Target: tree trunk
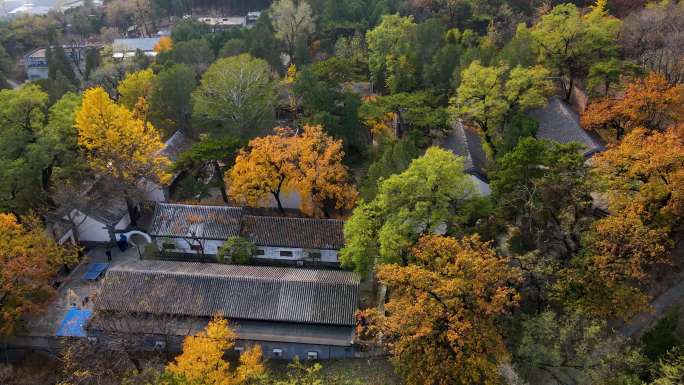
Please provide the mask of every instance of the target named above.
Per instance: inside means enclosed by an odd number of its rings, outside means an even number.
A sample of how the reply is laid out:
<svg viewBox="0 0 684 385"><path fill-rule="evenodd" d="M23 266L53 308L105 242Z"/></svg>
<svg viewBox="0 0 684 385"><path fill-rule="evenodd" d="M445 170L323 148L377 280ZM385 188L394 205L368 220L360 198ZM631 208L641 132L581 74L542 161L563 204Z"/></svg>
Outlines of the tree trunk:
<svg viewBox="0 0 684 385"><path fill-rule="evenodd" d="M495 158L497 154L497 152L493 142L493 139L489 133L489 132L488 128L483 130L485 142L488 144L492 153L492 157Z"/></svg>
<svg viewBox="0 0 684 385"><path fill-rule="evenodd" d="M134 227L138 226L137 225L137 214L136 209L131 200L127 195L125 199L128 212L130 219L130 225Z"/></svg>
<svg viewBox="0 0 684 385"><path fill-rule="evenodd" d="M566 91L565 99L568 103L570 100L572 95L572 91L574 86L574 81L573 77L569 77L569 82L568 87Z"/></svg>
<svg viewBox="0 0 684 385"><path fill-rule="evenodd" d="M220 190L222 198L224 203L228 203L229 199L226 191L225 184L222 177L221 172L220 166L218 162L219 161L212 161L212 162L214 169L214 176L219 185Z"/></svg>
<svg viewBox="0 0 684 385"><path fill-rule="evenodd" d="M272 192L272 194L275 199L276 200L278 209L282 215L285 215L285 211L283 207L280 199L279 192Z"/></svg>

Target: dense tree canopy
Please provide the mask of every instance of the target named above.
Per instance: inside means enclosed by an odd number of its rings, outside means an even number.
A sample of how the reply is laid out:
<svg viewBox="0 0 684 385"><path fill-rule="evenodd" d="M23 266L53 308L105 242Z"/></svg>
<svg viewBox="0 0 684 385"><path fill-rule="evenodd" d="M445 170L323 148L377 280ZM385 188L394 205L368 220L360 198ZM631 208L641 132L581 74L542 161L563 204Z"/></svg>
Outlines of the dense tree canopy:
<svg viewBox="0 0 684 385"><path fill-rule="evenodd" d="M577 144L562 145L532 138L523 138L515 148L498 159L496 170L491 173L491 186L498 205L500 216L516 224L518 235L509 241L512 248L517 251L539 250L562 259L568 259L579 250L582 232L586 230L591 220L591 186L588 180L588 171Z"/></svg>
<svg viewBox="0 0 684 385"><path fill-rule="evenodd" d="M268 205L268 200L271 196L276 202L279 210L283 212L280 194L284 192L296 192L299 196L302 211L313 216L330 216L332 210L349 209L353 206L357 194L353 185L349 183L348 171L342 162L344 156L341 141L333 139L324 132L322 126L305 126L301 134L294 133L291 129L281 128L273 135L253 139L246 150L242 150L236 159L235 165L226 176L226 183L229 187L229 194L233 199L254 206Z"/></svg>
<svg viewBox="0 0 684 385"><path fill-rule="evenodd" d="M398 15L384 15L379 25L367 33L366 37L369 53L369 67L372 81L381 87L385 87L392 93L411 90L415 85L416 70L409 56L411 52L411 43L416 26L412 17L402 17Z"/></svg>
<svg viewBox="0 0 684 385"><path fill-rule="evenodd" d="M220 59L213 63L203 76L200 85L194 92L192 97L193 117L199 120L207 120L219 126L218 131L225 133L232 133L253 136L258 133L260 129L266 128L273 120L276 97L275 84L271 76L270 68L265 61L244 54L238 56Z"/></svg>
<svg viewBox="0 0 684 385"><path fill-rule="evenodd" d="M6 90L0 91L0 157L0 209L17 213L24 213L31 209L40 208L49 198L48 193L52 186L54 177L67 173L80 159L76 144L76 132L73 125L73 115L80 99L76 94L67 94L47 111L48 95L35 85L26 85L14 90Z"/></svg>
<svg viewBox="0 0 684 385"><path fill-rule="evenodd" d="M605 8L607 1L599 0L589 13L583 14L574 4L568 3L555 6L550 12L542 16L539 22L534 25L531 32L535 42L539 48L539 61L551 70L558 78L564 90L566 99L570 98L576 80L587 76L590 68L595 62L617 56L618 44L617 40L620 27L620 20L608 15Z"/></svg>
<svg viewBox="0 0 684 385"><path fill-rule="evenodd" d="M296 53L298 45L307 43L308 36L314 31L315 25L310 5L306 0L302 0L295 2L292 0L277 0L272 4L270 12L273 19L273 23L277 38L282 41L291 63L298 63L302 58L296 57Z"/></svg>
<svg viewBox="0 0 684 385"><path fill-rule="evenodd" d="M626 90L618 97L606 97L590 104L582 116L582 125L588 129L602 129L614 134L615 140L621 140L624 134L637 127L641 127L653 130L661 130L673 123L684 119L684 85L670 84L662 75L651 73L643 79L637 79L633 82L628 84Z"/></svg>
<svg viewBox="0 0 684 385"><path fill-rule="evenodd" d="M169 168L169 160L158 152L164 147L159 134L153 126L136 117L133 113L124 107L114 103L102 88L93 88L84 92L82 105L76 114L75 120L78 131L78 143L85 149L89 165L96 171L113 178L120 183L128 191L137 189L141 178L163 185L170 179Z"/></svg>
<svg viewBox="0 0 684 385"><path fill-rule="evenodd" d="M223 358L225 351L233 347L237 338L235 331L230 328L227 320L217 316L210 321L204 330L193 336L186 337L183 343L183 351L166 369L172 379L171 384L234 385L245 385L262 375L265 369L262 359L261 347L257 345L244 351L240 356L239 363L235 368L231 368L230 363Z"/></svg>
<svg viewBox="0 0 684 385"><path fill-rule="evenodd" d="M447 151L432 146L422 157L413 160L407 169L380 182L377 194L372 201L361 202L345 224L345 247L339 252L343 266L352 267L361 272L370 271L377 258L380 262L406 264L412 260L409 250L421 235L435 233L442 233L451 227L472 220L471 215L476 216L470 209L478 199L478 194L471 180L463 173L463 160Z"/></svg>
<svg viewBox="0 0 684 385"><path fill-rule="evenodd" d="M50 280L62 265L75 263L78 257L75 249L60 246L46 234L43 227L37 217L31 215L21 218L21 224L14 215L0 213L0 242L4 245L0 252L0 289L3 294L1 303L0 320L0 334L7 336L21 328L24 317L40 313L54 296L55 290L52 286Z"/></svg>
<svg viewBox="0 0 684 385"><path fill-rule="evenodd" d="M548 79L549 75L548 71L542 67L523 68L518 66L509 71L505 66L495 67L483 67L479 61L474 61L469 67L464 70L461 76L463 80L450 102L452 114L457 119L462 119L468 123L476 125L482 132L483 136L491 151L495 152L515 118L518 118L531 109L541 107L546 104L546 97L553 87Z"/></svg>
<svg viewBox="0 0 684 385"><path fill-rule="evenodd" d="M412 248L413 264L406 266L391 264L381 265L377 273L379 281L387 285L391 291L389 301L386 305L386 315L379 314L377 322L399 371L404 377L407 384L433 385L442 384L499 384L497 364L505 359L507 353L497 318L509 312L518 302L518 293L511 286L518 278L518 273L507 265L507 260L496 255L490 244L482 242L477 236L466 237L461 240L437 235L428 235L419 239Z"/></svg>

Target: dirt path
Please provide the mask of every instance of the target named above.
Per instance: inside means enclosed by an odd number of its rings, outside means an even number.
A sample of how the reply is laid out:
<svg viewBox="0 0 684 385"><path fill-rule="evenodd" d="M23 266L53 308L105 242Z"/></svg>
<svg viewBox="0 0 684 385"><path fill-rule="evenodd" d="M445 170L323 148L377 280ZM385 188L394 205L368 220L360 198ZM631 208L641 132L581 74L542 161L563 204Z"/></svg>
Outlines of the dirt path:
<svg viewBox="0 0 684 385"><path fill-rule="evenodd" d="M663 317L669 308L673 305L681 301L684 297L684 273L680 273L674 281L674 285L654 299L651 303L652 310L638 315L633 318L619 329L619 333L626 337L638 337L650 327L658 320ZM675 246L672 251L672 256L677 266L684 266L684 234L680 234L674 238Z"/></svg>
<svg viewBox="0 0 684 385"><path fill-rule="evenodd" d="M680 283L674 286L659 296L651 303L652 311L639 314L630 320L631 321L619 329L620 334L626 337L640 336L644 331L665 314L669 307L678 302L684 297L684 276L680 276Z"/></svg>

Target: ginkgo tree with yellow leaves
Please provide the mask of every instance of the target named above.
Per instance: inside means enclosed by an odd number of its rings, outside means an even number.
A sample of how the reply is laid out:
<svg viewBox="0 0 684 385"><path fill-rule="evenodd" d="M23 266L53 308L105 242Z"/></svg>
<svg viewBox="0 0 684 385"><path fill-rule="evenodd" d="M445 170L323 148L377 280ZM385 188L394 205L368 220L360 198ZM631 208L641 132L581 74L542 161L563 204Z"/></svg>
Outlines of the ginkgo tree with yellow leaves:
<svg viewBox="0 0 684 385"><path fill-rule="evenodd" d="M119 94L119 103L131 110L140 118L145 119L149 108L149 101L153 88L155 76L151 69L147 69L128 74L117 86L117 91Z"/></svg>
<svg viewBox="0 0 684 385"><path fill-rule="evenodd" d="M214 385L241 385L264 376L266 371L262 358L262 351L260 346L256 345L245 350L240 356L239 365L232 369L229 362L224 359L225 352L234 346L237 335L235 331L231 329L227 320L219 316L215 316L208 324L204 330L193 336L186 337L183 343L182 352L174 361L167 365L164 375L157 385L178 384Z"/></svg>
<svg viewBox="0 0 684 385"><path fill-rule="evenodd" d="M159 152L165 147L158 132L150 123L146 123L125 107L117 104L112 100L103 88L98 87L84 91L81 108L75 114L75 125L78 131L78 143L85 151L88 164L95 172L114 182L115 186L121 189L129 202L129 208L131 197L139 193L141 188L149 182L161 185L168 183L171 177L169 171L170 161Z"/></svg>
<svg viewBox="0 0 684 385"><path fill-rule="evenodd" d="M329 217L333 209L340 210L353 208L357 195L356 187L349 182L349 171L343 163L344 154L342 142L334 139L325 133L321 125L308 125L303 127L302 132L298 134L287 128L277 128L273 135L253 139L249 144L247 149L242 150L236 159L234 167L225 175L230 197L235 200L253 206L265 205L269 196L273 197L280 211L284 213L280 195L285 192L297 192L301 200L301 210L307 214L319 217Z"/></svg>

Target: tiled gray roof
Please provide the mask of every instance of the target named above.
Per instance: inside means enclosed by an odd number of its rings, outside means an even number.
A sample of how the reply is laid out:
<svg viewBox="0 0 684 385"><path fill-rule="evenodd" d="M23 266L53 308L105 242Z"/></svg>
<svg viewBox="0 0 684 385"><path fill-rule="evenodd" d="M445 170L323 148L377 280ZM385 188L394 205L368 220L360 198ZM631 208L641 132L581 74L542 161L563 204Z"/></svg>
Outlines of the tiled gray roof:
<svg viewBox="0 0 684 385"><path fill-rule="evenodd" d="M257 245L287 247L311 249L340 249L344 244L343 226L344 222L340 220L282 217L256 216L244 215L241 235Z"/></svg>
<svg viewBox="0 0 684 385"><path fill-rule="evenodd" d="M604 147L600 140L596 136L588 132L581 127L578 114L573 111L571 107L557 96L554 96L549 99L547 106L530 112L530 116L537 120L539 126L536 135L537 138L550 140L565 144L573 142L580 143L583 147L582 152L584 156L589 156L597 152L603 151Z"/></svg>
<svg viewBox="0 0 684 385"><path fill-rule="evenodd" d="M161 203L157 203L150 232L152 236L186 237L191 236L195 238L223 240L239 234L242 213L244 209L237 207L194 205Z"/></svg>
<svg viewBox="0 0 684 385"><path fill-rule="evenodd" d="M456 120L452 125L452 131L444 138L439 143L440 147L451 151L455 154L464 158L464 171L477 176L486 181L486 173L487 157L482 145L482 141L480 135L473 130L464 126L461 120Z"/></svg>
<svg viewBox="0 0 684 385"><path fill-rule="evenodd" d="M166 314L182 316L209 317L219 313L230 319L236 319L336 325L354 325L354 315L358 300L359 278L355 273L343 271L301 269L258 266L249 266L142 260L131 260L109 269L102 283L101 290L95 302L97 310L154 314Z"/></svg>
<svg viewBox="0 0 684 385"><path fill-rule="evenodd" d="M165 156L172 162L176 162L179 158L181 153L189 149L192 145L192 140L186 136L178 129L165 143L165 147L160 151L160 154Z"/></svg>
<svg viewBox="0 0 684 385"><path fill-rule="evenodd" d="M90 186L86 189L85 194L95 194L102 197L107 191L110 195L110 198L101 200L99 204L80 209L86 215L104 224L110 225L114 225L120 222L128 213L128 206L122 192L118 191L112 191L109 184L99 177L96 177Z"/></svg>

